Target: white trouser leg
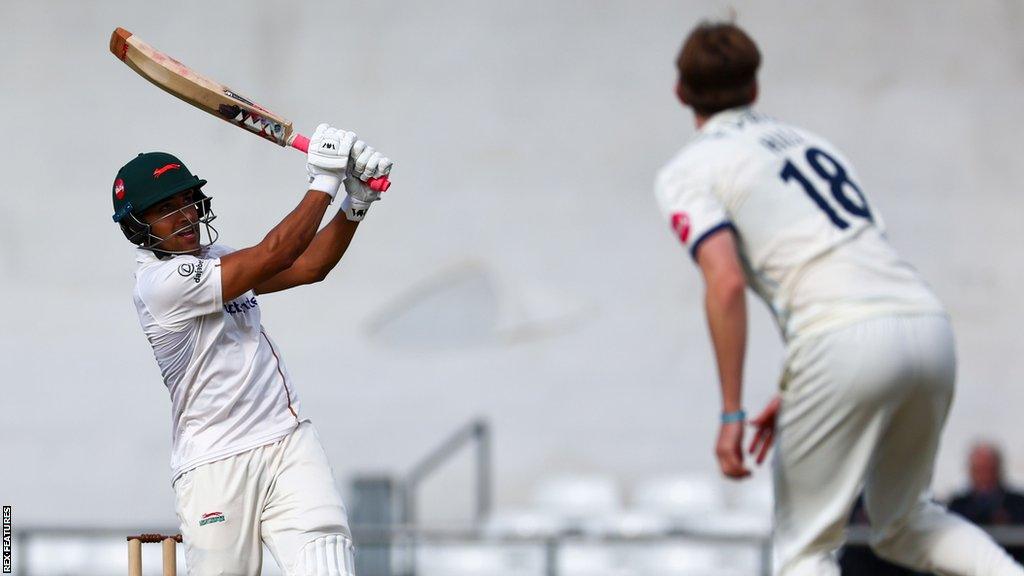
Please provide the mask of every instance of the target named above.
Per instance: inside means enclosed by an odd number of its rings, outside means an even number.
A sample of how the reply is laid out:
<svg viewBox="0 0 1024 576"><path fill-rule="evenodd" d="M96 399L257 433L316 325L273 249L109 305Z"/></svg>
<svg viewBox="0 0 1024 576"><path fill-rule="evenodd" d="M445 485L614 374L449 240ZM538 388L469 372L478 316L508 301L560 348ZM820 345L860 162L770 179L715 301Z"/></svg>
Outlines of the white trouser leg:
<svg viewBox="0 0 1024 576"><path fill-rule="evenodd" d="M886 383L899 377L899 364L888 361L885 346L871 346L853 326L805 344L790 360L791 379L783 393L774 466L775 507L774 554L773 564L777 574L788 576L836 576L840 574L833 552L842 544L845 525L886 422Z"/></svg>
<svg viewBox="0 0 1024 576"><path fill-rule="evenodd" d="M915 379L891 420L878 446L875 461L868 475L865 490L866 509L872 525L872 547L879 556L917 570L953 576L1024 576L1024 570L980 529L931 501L929 490L939 439L953 394L955 371L955 354L952 332L947 324L934 320L917 322L912 328L919 350Z"/></svg>
<svg viewBox="0 0 1024 576"><path fill-rule="evenodd" d="M310 422L303 422L282 444L270 466L272 479L271 487L262 516L262 531L263 539L286 576L354 576L354 556L345 507L338 492L330 465L314 428Z"/></svg>
<svg viewBox="0 0 1024 576"><path fill-rule="evenodd" d="M833 552L840 546L851 506L865 479L867 512L872 524L874 548L883 556L901 564L955 576L1024 576L1024 571L981 531L929 501L927 492L939 439L953 392L955 358L952 334L947 319L935 316L872 319L826 335L801 347L791 358L790 370L793 376L783 398L775 463L776 496L775 569L784 576L839 575Z"/></svg>
<svg viewBox="0 0 1024 576"><path fill-rule="evenodd" d="M265 487L262 482L262 460L268 447L264 446L218 461L202 465L186 473L175 482L176 506L184 541L187 572L189 576L259 576L262 565L262 547L260 535L260 515L264 505Z"/></svg>

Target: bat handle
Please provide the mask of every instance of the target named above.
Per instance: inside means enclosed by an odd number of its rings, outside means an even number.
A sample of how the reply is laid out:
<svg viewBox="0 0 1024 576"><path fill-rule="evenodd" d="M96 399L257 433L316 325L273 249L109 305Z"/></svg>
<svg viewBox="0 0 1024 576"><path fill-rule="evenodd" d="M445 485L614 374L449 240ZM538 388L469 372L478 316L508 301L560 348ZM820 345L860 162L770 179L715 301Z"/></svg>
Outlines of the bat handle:
<svg viewBox="0 0 1024 576"><path fill-rule="evenodd" d="M308 149L310 142L309 138L299 133L295 133L290 140L289 144L304 153L308 153ZM383 192L387 191L391 184L387 176L384 176L370 179L368 183L370 189L379 192Z"/></svg>
<svg viewBox="0 0 1024 576"><path fill-rule="evenodd" d="M291 138L288 144L304 153L308 153L308 149L310 142L309 138L303 135L298 133L294 133Z"/></svg>

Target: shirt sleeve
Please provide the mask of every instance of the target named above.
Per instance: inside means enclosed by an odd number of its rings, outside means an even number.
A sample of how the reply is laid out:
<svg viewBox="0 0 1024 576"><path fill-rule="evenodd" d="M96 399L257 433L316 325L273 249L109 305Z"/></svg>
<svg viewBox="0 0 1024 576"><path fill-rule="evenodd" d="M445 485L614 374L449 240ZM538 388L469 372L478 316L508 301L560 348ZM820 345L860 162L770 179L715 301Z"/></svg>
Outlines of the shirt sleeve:
<svg viewBox="0 0 1024 576"><path fill-rule="evenodd" d="M157 323L170 330L182 330L190 320L219 311L222 306L222 291L220 258L199 258L192 256L179 256L170 260L161 262L150 267L140 274L138 286L139 296Z"/></svg>
<svg viewBox="0 0 1024 576"><path fill-rule="evenodd" d="M670 166L660 173L656 185L656 195L662 212L671 231L689 250L695 260L698 250L703 241L719 230L734 228L722 201L714 193L715 183L711 174L706 170L687 170L682 167L674 167Z"/></svg>

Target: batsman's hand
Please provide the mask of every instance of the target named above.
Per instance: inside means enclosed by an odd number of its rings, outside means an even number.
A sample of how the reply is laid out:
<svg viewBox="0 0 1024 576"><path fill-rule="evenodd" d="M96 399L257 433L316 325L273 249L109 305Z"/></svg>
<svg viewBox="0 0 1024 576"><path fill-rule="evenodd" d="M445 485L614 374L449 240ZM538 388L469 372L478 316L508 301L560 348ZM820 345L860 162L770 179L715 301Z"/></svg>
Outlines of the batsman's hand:
<svg viewBox="0 0 1024 576"><path fill-rule="evenodd" d="M751 421L750 425L755 428L754 437L749 447L749 454L755 457L758 465L762 464L774 443L778 415L781 404L781 397L776 395L758 416Z"/></svg>
<svg viewBox="0 0 1024 576"><path fill-rule="evenodd" d="M346 176L346 172L352 153L353 146L357 140L356 133L333 128L326 123L319 124L310 140L307 155L307 171L309 179L309 189L327 193L333 200Z"/></svg>
<svg viewBox="0 0 1024 576"><path fill-rule="evenodd" d="M393 166L392 161L361 140L357 140L353 146L351 153L354 160L349 166L348 177L344 181L347 196L342 204L342 208L345 212L348 220L353 221L361 221L365 216L371 203L381 199L381 192L372 190L369 185L369 180L389 175Z"/></svg>
<svg viewBox="0 0 1024 576"><path fill-rule="evenodd" d="M751 473L744 463L743 444L744 422L722 423L716 444L716 455L720 469L724 475L732 479L740 479L748 477Z"/></svg>

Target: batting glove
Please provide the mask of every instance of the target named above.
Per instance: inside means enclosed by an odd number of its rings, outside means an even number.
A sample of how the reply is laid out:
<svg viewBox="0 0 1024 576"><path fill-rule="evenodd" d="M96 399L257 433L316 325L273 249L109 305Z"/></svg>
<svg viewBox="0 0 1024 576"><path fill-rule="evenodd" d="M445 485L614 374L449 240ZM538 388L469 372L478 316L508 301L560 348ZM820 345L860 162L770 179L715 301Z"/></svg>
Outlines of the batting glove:
<svg viewBox="0 0 1024 576"><path fill-rule="evenodd" d="M381 193L371 189L368 183L371 179L389 175L394 162L359 139L352 147L351 154L355 159L349 168L348 175L344 182L347 195L341 206L349 221L361 221L365 216L371 203L380 199Z"/></svg>
<svg viewBox="0 0 1024 576"><path fill-rule="evenodd" d="M346 177L346 170L349 163L353 145L356 141L356 133L337 129L323 123L318 125L310 141L307 154L307 170L310 190L317 190L328 194L333 200L342 182Z"/></svg>

